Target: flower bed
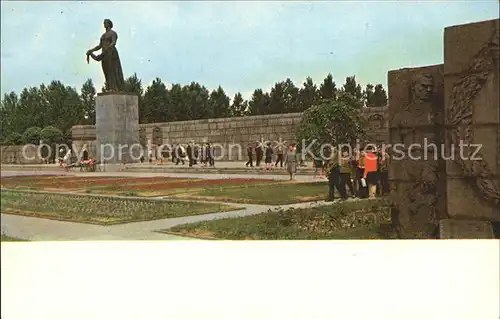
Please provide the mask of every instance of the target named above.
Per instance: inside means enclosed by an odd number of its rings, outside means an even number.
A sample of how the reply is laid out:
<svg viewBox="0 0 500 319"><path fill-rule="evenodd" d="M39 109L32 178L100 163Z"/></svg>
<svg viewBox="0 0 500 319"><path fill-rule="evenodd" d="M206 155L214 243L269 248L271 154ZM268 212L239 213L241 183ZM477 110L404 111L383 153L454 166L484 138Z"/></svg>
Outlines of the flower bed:
<svg viewBox="0 0 500 319"><path fill-rule="evenodd" d="M10 184L45 183L49 183L51 184L64 182L69 181L86 181L109 180L113 180L120 179L120 177L111 177L107 176L99 177L100 176L92 177L82 177L63 175L52 175L54 176L47 175L42 176L22 176L10 177L2 178L2 184Z"/></svg>
<svg viewBox="0 0 500 319"><path fill-rule="evenodd" d="M207 179L205 180L199 180L179 182L174 182L162 184L158 183L146 185L133 185L120 187L120 190L124 191L145 190L162 190L176 188L201 188L206 186L208 187L220 185L222 186L227 185L235 185L258 184L274 182L277 181L266 179Z"/></svg>
<svg viewBox="0 0 500 319"><path fill-rule="evenodd" d="M235 208L227 205L202 203L133 199L126 199L105 197L51 194L31 193L16 191L4 191L2 193L2 202L1 209L2 213L61 220L106 225L139 221L197 215L234 210Z"/></svg>
<svg viewBox="0 0 500 319"><path fill-rule="evenodd" d="M12 180L2 181L2 185L9 186L26 186L39 189L42 188L56 188L75 189L79 189L91 186L121 185L143 183L168 183L174 181L185 181L186 178L153 177L136 178L122 177L80 177L72 176L70 177L66 176L63 178L49 178L30 180L24 180L20 181L16 180Z"/></svg>

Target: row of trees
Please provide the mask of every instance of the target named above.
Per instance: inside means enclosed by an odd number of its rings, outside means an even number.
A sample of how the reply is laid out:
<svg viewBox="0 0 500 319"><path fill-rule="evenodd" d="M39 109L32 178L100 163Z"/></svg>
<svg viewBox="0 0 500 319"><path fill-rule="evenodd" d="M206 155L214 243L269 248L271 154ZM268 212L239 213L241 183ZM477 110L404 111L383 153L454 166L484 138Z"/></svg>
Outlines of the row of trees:
<svg viewBox="0 0 500 319"><path fill-rule="evenodd" d="M359 107L385 106L387 102L387 94L381 84L375 85L369 84L363 89L354 76L346 78L345 82L339 89L330 73L318 87L309 77L299 89L290 79L276 83L268 93L257 88L247 102L240 93L236 93L231 100L222 87L210 91L199 83L193 82L187 85L174 84L169 88L158 78L143 90L142 81L135 74L125 80L125 91L138 94L140 101L140 123L149 123L227 117L302 112L314 105L319 105L325 100L334 101L342 95L349 95ZM75 88L65 85L59 81L54 81L48 85L42 84L38 87L25 88L19 95L14 92L4 95L0 107L1 134L3 143L17 143L26 142L27 130L36 131L41 127L51 126L60 130L67 142L70 138L70 128L76 124L95 124L95 100L97 92L93 83L89 78L83 85L79 93Z"/></svg>

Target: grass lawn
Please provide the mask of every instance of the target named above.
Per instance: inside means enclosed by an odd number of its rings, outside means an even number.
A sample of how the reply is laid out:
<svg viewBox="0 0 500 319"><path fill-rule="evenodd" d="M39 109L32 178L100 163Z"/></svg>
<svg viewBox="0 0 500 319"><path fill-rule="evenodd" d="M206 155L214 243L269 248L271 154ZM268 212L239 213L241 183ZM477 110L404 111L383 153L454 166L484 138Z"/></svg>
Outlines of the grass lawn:
<svg viewBox="0 0 500 319"><path fill-rule="evenodd" d="M320 207L269 212L256 215L238 218L220 219L176 226L162 232L184 236L190 236L211 239L246 240L300 240L323 239L389 239L396 238L390 227L390 213L388 203L382 199L376 200L348 201Z"/></svg>
<svg viewBox="0 0 500 319"><path fill-rule="evenodd" d="M69 221L105 225L117 224L131 222L188 216L235 210L232 206L210 203L181 202L140 199L126 199L103 197L54 194L31 193L18 191L8 191L2 190L1 213Z"/></svg>
<svg viewBox="0 0 500 319"><path fill-rule="evenodd" d="M15 238L3 235L1 235L1 241L4 242L21 242L26 241L26 240Z"/></svg>
<svg viewBox="0 0 500 319"><path fill-rule="evenodd" d="M230 202L269 205L282 205L300 202L305 202L323 200L328 196L328 182L298 183L289 183L285 182L266 185L246 185L239 187L230 188L222 187L214 187L202 190L191 196L191 198L195 198Z"/></svg>

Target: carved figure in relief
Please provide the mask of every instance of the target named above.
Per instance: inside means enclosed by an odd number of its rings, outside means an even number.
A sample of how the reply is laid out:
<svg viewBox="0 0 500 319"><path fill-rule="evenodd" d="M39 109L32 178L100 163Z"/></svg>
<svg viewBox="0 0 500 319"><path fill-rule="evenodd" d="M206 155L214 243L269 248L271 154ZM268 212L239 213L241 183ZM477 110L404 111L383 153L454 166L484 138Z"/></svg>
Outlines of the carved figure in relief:
<svg viewBox="0 0 500 319"><path fill-rule="evenodd" d="M474 141L474 137L472 125L473 104L475 97L479 94L490 77L494 72L498 72L499 67L500 41L500 34L498 28L495 28L492 35L489 40L477 54L472 59L468 67L461 78L454 83L450 99L451 103L447 118L447 124L455 128L449 132L450 143L457 145L461 142L465 144L474 144L480 141ZM454 160L460 165L465 176L473 177L475 181L472 184L483 198L496 207L500 207L500 183L492 177L493 171L485 161L466 161L457 153ZM476 156L483 157L480 151ZM465 154L466 159L470 154ZM465 126L463 133L461 128Z"/></svg>
<svg viewBox="0 0 500 319"><path fill-rule="evenodd" d="M434 89L434 77L430 74L416 74L412 80L409 89L409 104L403 107L401 111L396 114L393 119L393 124L408 127L420 125L431 124L432 118L432 112L433 108L432 105Z"/></svg>
<svg viewBox="0 0 500 319"><path fill-rule="evenodd" d="M438 227L438 216L437 207L438 195L436 183L438 178L437 173L437 167L434 163L422 160L403 159L398 164L401 171L401 178L409 182L406 183L398 183L398 187L404 187L404 192L391 192L392 201L395 203L394 218L396 222L396 228L401 238L436 238ZM422 156L422 154L413 154L418 155Z"/></svg>

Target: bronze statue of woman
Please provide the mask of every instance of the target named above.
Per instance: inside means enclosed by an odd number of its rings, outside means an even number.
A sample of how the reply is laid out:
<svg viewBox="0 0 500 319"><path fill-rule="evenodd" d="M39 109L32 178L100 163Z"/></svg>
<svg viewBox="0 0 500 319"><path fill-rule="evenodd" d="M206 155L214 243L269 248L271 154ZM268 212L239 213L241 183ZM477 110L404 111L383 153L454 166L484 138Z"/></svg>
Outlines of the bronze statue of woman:
<svg viewBox="0 0 500 319"><path fill-rule="evenodd" d="M107 91L115 92L119 92L123 91L124 85L124 78L119 56L116 47L118 36L116 32L112 30L113 24L111 20L105 18L104 23L105 33L101 36L99 45L91 49L86 52L87 58L87 63L89 63L89 57L92 57L96 61L100 61L105 77ZM96 51L102 49L101 54L97 55L92 53Z"/></svg>

